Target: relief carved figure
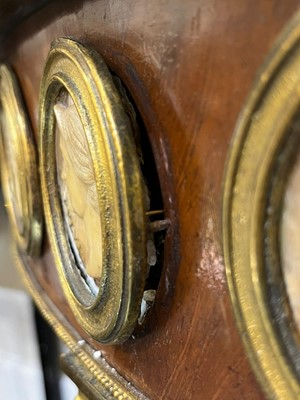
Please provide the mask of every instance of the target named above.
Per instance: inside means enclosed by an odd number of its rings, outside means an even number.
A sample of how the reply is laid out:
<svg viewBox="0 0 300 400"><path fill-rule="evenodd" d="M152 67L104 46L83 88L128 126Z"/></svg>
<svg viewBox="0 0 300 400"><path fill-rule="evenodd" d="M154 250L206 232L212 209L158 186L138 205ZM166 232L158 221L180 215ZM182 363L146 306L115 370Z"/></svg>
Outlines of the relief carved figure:
<svg viewBox="0 0 300 400"><path fill-rule="evenodd" d="M101 220L93 164L84 128L75 105L69 95L67 101L63 102L58 102L54 107L54 111L57 123L56 132L56 150L58 179L63 211L70 242L77 264L87 272L89 278L94 278L96 281L101 277L102 267Z"/></svg>
<svg viewBox="0 0 300 400"><path fill-rule="evenodd" d="M299 209L300 193L300 158L299 156L288 180L283 205L283 212L281 224L281 239L280 243L281 247L282 267L286 288L293 314L298 330L300 330L300 277L300 271L299 267L300 255L299 239L300 227L300 213Z"/></svg>

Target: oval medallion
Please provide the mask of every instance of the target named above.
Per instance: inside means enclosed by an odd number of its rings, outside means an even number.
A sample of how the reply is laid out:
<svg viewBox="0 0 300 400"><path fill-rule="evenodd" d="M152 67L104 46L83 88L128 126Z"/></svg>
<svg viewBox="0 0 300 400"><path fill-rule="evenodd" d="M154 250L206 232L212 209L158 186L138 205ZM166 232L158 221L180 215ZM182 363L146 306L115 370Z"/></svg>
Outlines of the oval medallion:
<svg viewBox="0 0 300 400"><path fill-rule="evenodd" d="M70 39L59 39L54 42L46 63L41 89L40 102L40 148L42 189L48 232L65 295L78 321L91 336L103 343L122 342L130 336L138 318L147 274L146 229L146 195L131 124L109 71L102 59L96 52Z"/></svg>
<svg viewBox="0 0 300 400"><path fill-rule="evenodd" d="M2 149L1 160L1 167L2 183L5 201L8 212L14 238L19 251L26 253L32 256L36 256L40 253L42 234L42 206L39 183L38 169L36 153L33 136L17 80L12 70L3 64L0 68L1 132L1 145Z"/></svg>
<svg viewBox="0 0 300 400"><path fill-rule="evenodd" d="M229 156L224 185L223 214L223 227L224 249L229 287L235 313L250 360L257 375L268 397L274 399L298 399L300 392L300 338L295 315L297 301L300 297L294 292L299 286L299 262L294 263L298 253L297 247L299 227L294 227L297 222L299 192L295 184L299 173L296 160L299 154L300 144L300 120L299 116L300 96L300 14L298 14L281 36L275 46L270 57L261 70L239 119Z"/></svg>

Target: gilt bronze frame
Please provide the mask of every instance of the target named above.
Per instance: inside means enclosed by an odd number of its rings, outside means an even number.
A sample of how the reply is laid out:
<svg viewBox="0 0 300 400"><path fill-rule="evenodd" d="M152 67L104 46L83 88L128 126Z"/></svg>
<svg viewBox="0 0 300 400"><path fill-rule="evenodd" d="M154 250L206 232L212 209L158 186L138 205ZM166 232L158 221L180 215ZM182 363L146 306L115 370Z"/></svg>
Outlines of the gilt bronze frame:
<svg viewBox="0 0 300 400"><path fill-rule="evenodd" d="M101 57L94 50L84 46L73 40L64 38L56 40L53 44L46 63L40 93L40 148L42 192L49 238L65 295L78 321L91 336L102 343L115 343L125 341L131 334L138 318L147 273L145 197L143 182L130 121L123 108L122 102L109 71ZM99 286L99 293L95 298L84 290L67 237L58 188L55 153L55 121L53 108L62 89L71 96L78 112L86 134L94 169L99 206L101 213L102 237L97 238L103 249L103 272Z"/></svg>
<svg viewBox="0 0 300 400"><path fill-rule="evenodd" d="M299 114L300 104L300 13L290 23L275 45L268 59L259 73L236 126L224 181L223 216L223 233L225 260L230 293L236 317L247 352L258 379L269 399L298 399L300 392L300 369L299 334L295 327L281 270L279 234L285 185L289 173L299 149L300 140L299 136L300 126Z"/></svg>
<svg viewBox="0 0 300 400"><path fill-rule="evenodd" d="M19 85L16 77L12 69L5 65L1 65L0 70L0 90L1 112L1 171L3 192L14 239L20 252L25 253L35 257L39 255L41 248L43 225L43 218L42 203L38 170L37 154L33 136Z"/></svg>

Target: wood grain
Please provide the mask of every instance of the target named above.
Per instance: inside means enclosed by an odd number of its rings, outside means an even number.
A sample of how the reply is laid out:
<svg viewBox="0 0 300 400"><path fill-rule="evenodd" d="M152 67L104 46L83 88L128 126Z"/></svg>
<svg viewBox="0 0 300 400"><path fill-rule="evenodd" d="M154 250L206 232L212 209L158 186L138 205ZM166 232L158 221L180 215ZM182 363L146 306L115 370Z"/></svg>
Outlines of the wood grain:
<svg viewBox="0 0 300 400"><path fill-rule="evenodd" d="M108 361L127 379L152 399L167 399L256 400L264 398L251 370L235 324L227 288L222 249L221 224L222 181L226 158L236 121L257 71L282 28L297 10L298 1L241 0L190 0L183 2L179 0L138 0L108 1L54 2L30 17L16 28L2 44L1 59L13 66L19 77L35 134L38 140L38 93L44 65L52 41L57 37L68 36L93 46L104 58L108 65L122 80L131 94L144 121L158 168L167 217L172 221L166 240L165 263L154 309L142 334L120 346L101 346L90 339L77 327L82 336L95 348L100 348ZM32 268L47 293L75 326L75 322L61 292L49 246L46 239L42 259L32 264Z"/></svg>

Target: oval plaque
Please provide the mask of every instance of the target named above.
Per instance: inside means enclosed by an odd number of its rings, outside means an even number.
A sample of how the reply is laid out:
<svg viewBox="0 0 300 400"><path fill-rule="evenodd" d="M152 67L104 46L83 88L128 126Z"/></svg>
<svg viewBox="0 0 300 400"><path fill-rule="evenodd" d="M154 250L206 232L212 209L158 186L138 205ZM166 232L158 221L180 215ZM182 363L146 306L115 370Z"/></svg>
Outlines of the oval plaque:
<svg viewBox="0 0 300 400"><path fill-rule="evenodd" d="M108 69L100 56L95 52L70 39L59 39L54 42L46 63L40 94L40 148L42 189L48 232L65 295L78 321L91 336L102 343L122 342L130 336L138 318L147 272L145 198L145 190L130 121L123 107L121 99Z"/></svg>
<svg viewBox="0 0 300 400"><path fill-rule="evenodd" d="M3 64L0 68L0 90L1 112L1 171L4 196L14 237L19 251L26 253L32 256L36 256L40 253L42 234L42 205L39 182L36 152L32 133L19 86L13 71L8 67Z"/></svg>
<svg viewBox="0 0 300 400"><path fill-rule="evenodd" d="M289 297L292 292L285 273L286 256L282 257L282 239L289 240L286 236L286 225L282 218L283 211L286 207L286 186L300 148L300 120L299 115L300 95L300 15L299 13L283 33L274 47L269 58L261 70L239 119L229 156L224 185L223 214L223 227L224 249L229 286L235 313L248 354L258 378L270 399L298 399L300 394L300 338L293 313L293 303ZM286 209L290 213L291 207ZM299 240L294 237L292 241Z"/></svg>

